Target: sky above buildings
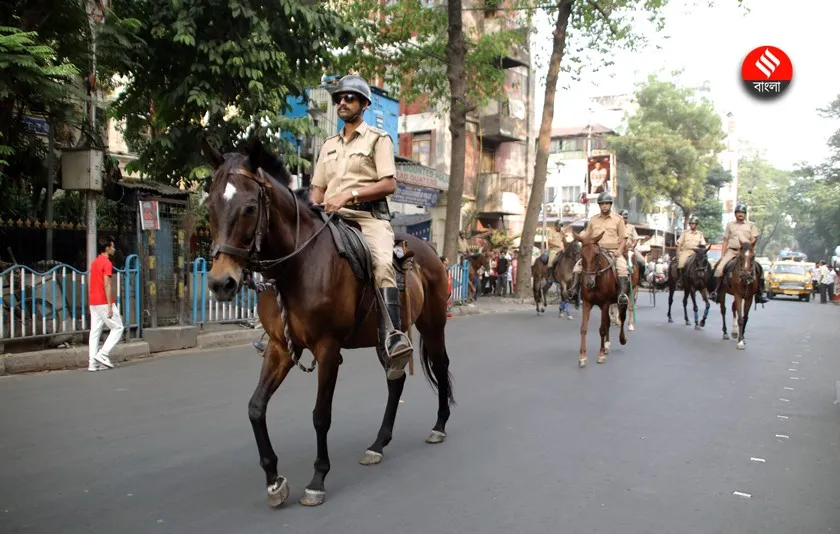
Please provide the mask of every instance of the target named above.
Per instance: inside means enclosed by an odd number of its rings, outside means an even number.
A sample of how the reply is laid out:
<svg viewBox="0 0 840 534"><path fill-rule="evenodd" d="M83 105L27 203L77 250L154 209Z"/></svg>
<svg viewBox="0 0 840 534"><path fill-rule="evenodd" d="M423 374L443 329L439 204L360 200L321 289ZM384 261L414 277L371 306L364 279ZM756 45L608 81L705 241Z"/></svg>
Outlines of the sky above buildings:
<svg viewBox="0 0 840 534"><path fill-rule="evenodd" d="M666 11L666 27L661 33L645 27L644 32L651 44L647 49L634 53L619 49L613 52L614 65L603 68L598 72L585 71L580 82L563 75L556 98L555 126L585 125L589 116L588 97L633 92L637 83L645 80L649 74L658 72L667 77L675 68L684 70L678 79L683 86L699 86L708 81L710 90L707 95L721 113L731 112L741 140L761 152L766 159L781 169L793 169L797 162L820 163L827 157L826 140L840 125L818 115L817 108L824 107L840 95L840 74L833 59L832 37L837 34L836 21L840 19L840 3L827 0L800 0L796 2L777 0L745 0L744 4L749 10L739 7L737 0L715 0L718 5L711 7L704 0L672 0ZM760 101L747 93L741 82L741 66L745 56L753 49L765 45L775 46L786 52L793 65L793 81L781 97L770 101ZM536 117L539 121L544 100L544 81L551 44L552 21L542 12L537 18L537 33L532 43L537 79Z"/></svg>

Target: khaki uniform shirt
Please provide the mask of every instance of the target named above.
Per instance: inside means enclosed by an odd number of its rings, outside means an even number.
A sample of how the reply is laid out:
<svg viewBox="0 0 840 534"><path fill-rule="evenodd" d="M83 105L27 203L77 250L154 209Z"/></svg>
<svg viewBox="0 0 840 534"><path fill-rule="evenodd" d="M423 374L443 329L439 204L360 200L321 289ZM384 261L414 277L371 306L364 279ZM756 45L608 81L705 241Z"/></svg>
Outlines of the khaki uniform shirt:
<svg viewBox="0 0 840 534"><path fill-rule="evenodd" d="M604 234L598 244L604 248L614 250L618 249L619 245L627 236L625 223L622 217L614 213L610 213L606 216L599 214L591 218L587 227L582 234L583 237L592 237L596 236L603 231Z"/></svg>
<svg viewBox="0 0 840 534"><path fill-rule="evenodd" d="M324 202L336 196L373 184L383 178L392 177L396 175L393 141L387 132L362 122L349 139L345 138L343 128L340 134L327 139L322 146L312 179L312 184L325 189Z"/></svg>
<svg viewBox="0 0 840 534"><path fill-rule="evenodd" d="M735 221L727 223L723 236L723 242L726 243L728 248L734 250L740 250L741 242L751 242L760 236L759 232L755 224L749 221L745 221L741 223Z"/></svg>
<svg viewBox="0 0 840 534"><path fill-rule="evenodd" d="M639 236L636 230L634 225L629 223L625 223L625 228L626 234L628 241L633 243L628 243L628 245L637 243L639 239Z"/></svg>
<svg viewBox="0 0 840 534"><path fill-rule="evenodd" d="M698 230L686 230L681 235L678 241L678 251L692 251L698 247L707 245L706 241L702 232Z"/></svg>

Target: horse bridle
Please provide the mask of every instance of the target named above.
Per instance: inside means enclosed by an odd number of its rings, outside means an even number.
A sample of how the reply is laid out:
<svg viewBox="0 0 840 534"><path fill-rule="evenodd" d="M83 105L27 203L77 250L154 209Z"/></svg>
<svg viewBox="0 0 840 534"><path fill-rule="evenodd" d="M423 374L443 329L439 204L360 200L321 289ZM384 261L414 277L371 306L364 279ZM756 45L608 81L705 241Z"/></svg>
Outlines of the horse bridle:
<svg viewBox="0 0 840 534"><path fill-rule="evenodd" d="M247 268L255 272L260 272L283 263L294 257L309 245L328 225L336 213L331 213L328 218L320 228L302 244L298 245L300 238L300 206L296 195L289 187L285 186L294 201L296 215L294 248L292 252L280 258L269 260L258 260L262 239L269 229L270 199L269 191L274 189L261 167L255 173L245 168L237 168L230 171L227 176L240 174L253 181L259 186L258 199L258 214L257 227L247 249L230 245L226 243L215 244L210 255L215 259L220 252L244 259L247 263Z"/></svg>
<svg viewBox="0 0 840 534"><path fill-rule="evenodd" d="M587 275L598 277L612 268L612 260L607 254L604 249L598 246L598 252L595 263L597 268L598 263L597 258L602 257L607 260L607 265L606 267L596 271L582 271L581 274L582 276ZM581 262L582 260L582 250L581 252Z"/></svg>

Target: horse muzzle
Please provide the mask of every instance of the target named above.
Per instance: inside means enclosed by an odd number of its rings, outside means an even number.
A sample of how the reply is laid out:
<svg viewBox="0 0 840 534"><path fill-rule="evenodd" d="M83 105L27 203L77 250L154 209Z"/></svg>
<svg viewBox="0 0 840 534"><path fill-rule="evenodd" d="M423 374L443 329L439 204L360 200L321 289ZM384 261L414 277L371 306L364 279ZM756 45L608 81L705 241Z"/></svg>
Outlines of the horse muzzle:
<svg viewBox="0 0 840 534"><path fill-rule="evenodd" d="M593 289L596 285L596 280L595 276L589 275L588 275L584 277L584 283L585 287L589 289Z"/></svg>
<svg viewBox="0 0 840 534"><path fill-rule="evenodd" d="M227 275L217 278L208 273L207 283L210 290L213 294L216 300L222 302L232 301L239 289L240 281L233 277L234 276Z"/></svg>

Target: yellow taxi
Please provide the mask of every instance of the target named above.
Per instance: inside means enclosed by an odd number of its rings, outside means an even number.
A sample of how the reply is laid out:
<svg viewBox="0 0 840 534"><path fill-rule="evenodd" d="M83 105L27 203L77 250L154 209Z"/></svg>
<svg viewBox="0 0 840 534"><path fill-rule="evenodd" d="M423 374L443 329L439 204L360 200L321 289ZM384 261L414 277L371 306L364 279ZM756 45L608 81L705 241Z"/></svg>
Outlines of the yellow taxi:
<svg viewBox="0 0 840 534"><path fill-rule="evenodd" d="M793 296L797 297L801 300L810 301L812 290L812 285L811 274L804 262L788 261L778 261L769 269L769 273L766 278L766 283L768 298L773 298L778 295Z"/></svg>

